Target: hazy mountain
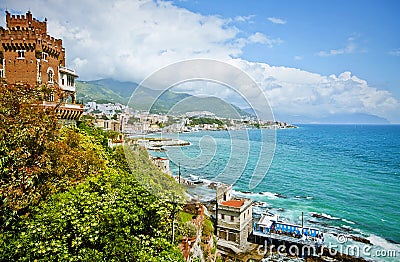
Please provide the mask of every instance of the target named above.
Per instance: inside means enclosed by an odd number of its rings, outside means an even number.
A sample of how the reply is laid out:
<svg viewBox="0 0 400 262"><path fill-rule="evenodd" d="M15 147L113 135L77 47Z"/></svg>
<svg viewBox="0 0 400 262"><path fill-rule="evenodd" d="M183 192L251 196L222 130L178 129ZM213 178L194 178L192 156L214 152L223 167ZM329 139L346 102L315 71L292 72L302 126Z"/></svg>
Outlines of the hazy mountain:
<svg viewBox="0 0 400 262"><path fill-rule="evenodd" d="M292 123L303 124L387 124L391 123L386 119L375 115L373 115L362 113L338 114L334 114L321 118L316 118L298 115L289 115L276 113L275 116L276 119L283 119L283 121Z"/></svg>
<svg viewBox="0 0 400 262"><path fill-rule="evenodd" d="M360 124L389 124L390 122L386 119L385 118L374 115L367 114L363 113L354 113L352 114L337 114L326 117L322 119L323 123L330 123L349 124L353 124L351 123Z"/></svg>
<svg viewBox="0 0 400 262"><path fill-rule="evenodd" d="M208 111L214 113L216 116L228 118L239 118L242 116L247 116L248 114L244 111L239 108L220 99L216 97L202 97L190 96L182 100L173 107L171 111L172 114L181 114L186 112L195 111Z"/></svg>

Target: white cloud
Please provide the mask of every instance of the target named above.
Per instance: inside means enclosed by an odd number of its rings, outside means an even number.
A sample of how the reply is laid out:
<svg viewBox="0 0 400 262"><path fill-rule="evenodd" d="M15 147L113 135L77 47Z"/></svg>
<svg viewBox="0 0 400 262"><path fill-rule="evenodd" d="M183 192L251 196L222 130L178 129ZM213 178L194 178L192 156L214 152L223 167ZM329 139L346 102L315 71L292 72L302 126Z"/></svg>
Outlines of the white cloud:
<svg viewBox="0 0 400 262"><path fill-rule="evenodd" d="M293 57L293 59L297 61L304 59L303 58L303 56L297 56L299 55Z"/></svg>
<svg viewBox="0 0 400 262"><path fill-rule="evenodd" d="M256 16L254 15L249 15L247 16L236 16L234 19L234 21L239 22L247 22L252 23L251 19Z"/></svg>
<svg viewBox="0 0 400 262"><path fill-rule="evenodd" d="M248 38L250 42L257 43L265 43L269 40L268 39L264 34L257 32L256 33L252 35Z"/></svg>
<svg viewBox="0 0 400 262"><path fill-rule="evenodd" d="M394 49L388 52L390 55L396 56L400 56L400 48L396 49Z"/></svg>
<svg viewBox="0 0 400 262"><path fill-rule="evenodd" d="M273 17L269 17L268 20L273 23L276 24L282 24L282 25L287 23L287 21L279 18Z"/></svg>
<svg viewBox="0 0 400 262"><path fill-rule="evenodd" d="M112 77L122 80L140 81L153 71L168 64L184 59L199 57L207 57L225 60L231 57L238 57L241 53L244 46L253 42L249 41L241 41L238 35L240 31L230 20L215 16L204 16L173 5L173 3L160 1L154 2L150 0L138 1L121 0L111 1L95 1L61 0L57 1L35 0L35 4L18 1L7 1L5 5L11 10L28 10L29 6L34 16L42 19L46 16L48 20L48 32L55 37L62 38L67 56L67 64L76 66L76 70L82 79L90 79L108 77Z"/></svg>
<svg viewBox="0 0 400 262"><path fill-rule="evenodd" d="M352 36L347 39L347 43L345 46L345 47L337 49L332 49L328 51L320 51L316 54L319 56L323 57L340 55L347 54L351 54L357 52L365 52L365 50L359 50L358 46L355 42L358 37L356 36Z"/></svg>
<svg viewBox="0 0 400 262"><path fill-rule="evenodd" d="M259 32L257 32L249 36L248 41L251 43L256 43L265 44L272 48L274 46L283 43L283 42L284 41L279 38L274 39L267 36Z"/></svg>
<svg viewBox="0 0 400 262"><path fill-rule="evenodd" d="M274 111L287 114L308 116L313 117L320 117L327 116L331 114L354 113L363 113L381 116L390 119L392 113L399 109L399 103L388 91L382 90L372 87L365 81L351 74L351 72L345 72L337 76L335 75L325 76L309 72L294 68L272 66L262 63L254 63L239 59L234 59L233 63L251 75L259 84L266 94Z"/></svg>
<svg viewBox="0 0 400 262"><path fill-rule="evenodd" d="M46 16L48 20L48 33L62 39L67 55L67 64L74 67L81 78L86 80L110 77L118 80L139 82L156 70L169 64L183 59L200 58L211 58L229 62L248 72L263 89L275 111L306 116L322 116L334 113L346 113L359 112L389 117L398 113L399 103L389 92L372 87L366 82L348 72L338 75L324 76L294 68L271 66L264 63L251 63L240 58L244 46L256 43L274 46L283 42L279 39L273 39L260 32L254 32L247 37L232 23L232 19L225 19L218 16L206 16L175 6L170 2L154 2L149 0L139 1L123 0L109 1L105 0L93 1L63 0L54 1L38 0L31 2L6 0L5 4L9 9L24 12L30 8L34 16L42 19ZM319 55L335 55L359 51L353 36L344 48L321 51ZM228 99L233 97L232 91L219 89L212 94ZM215 89L215 85L209 85L209 88L203 87L196 91L202 93ZM251 18L238 18L236 20L247 20ZM214 68L207 68L212 72ZM302 58L298 55L295 59Z"/></svg>

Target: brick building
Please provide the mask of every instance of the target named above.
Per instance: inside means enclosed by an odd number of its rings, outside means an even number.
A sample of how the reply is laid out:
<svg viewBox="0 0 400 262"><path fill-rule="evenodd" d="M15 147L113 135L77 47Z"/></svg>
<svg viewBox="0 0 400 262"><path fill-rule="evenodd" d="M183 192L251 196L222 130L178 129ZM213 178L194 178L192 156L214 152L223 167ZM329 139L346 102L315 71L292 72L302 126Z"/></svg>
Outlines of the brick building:
<svg viewBox="0 0 400 262"><path fill-rule="evenodd" d="M78 120L83 113L83 105L76 103L76 99L75 78L78 77L73 70L65 67L65 50L60 39L56 39L47 34L47 19L42 22L32 17L30 10L24 15L12 15L6 10L6 28L0 27L0 77L8 84L28 84L32 86L45 84L59 91L49 96L48 101L43 101L43 106L56 107L56 111L61 119Z"/></svg>

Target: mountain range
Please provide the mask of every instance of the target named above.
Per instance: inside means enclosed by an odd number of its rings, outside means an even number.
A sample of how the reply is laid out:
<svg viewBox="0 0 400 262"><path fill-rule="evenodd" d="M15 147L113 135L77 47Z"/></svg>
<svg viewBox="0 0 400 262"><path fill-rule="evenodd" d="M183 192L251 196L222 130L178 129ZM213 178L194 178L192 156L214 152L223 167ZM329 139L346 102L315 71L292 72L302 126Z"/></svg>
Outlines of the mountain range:
<svg viewBox="0 0 400 262"><path fill-rule="evenodd" d="M238 116L255 116L254 110L250 108L240 108L221 99L216 97L199 97L184 93L179 93L171 91L165 91L157 100L156 98L159 92L149 88L141 87L136 96L141 98L134 103L130 103L130 107L140 110L146 109L154 100L155 102L150 111L154 113L160 113L179 114L196 111L209 111L220 117L233 118L238 118ZM132 82L123 82L112 79L101 79L92 81L76 81L77 99L83 102L95 101L99 103L113 103L128 104L131 96L139 84ZM334 114L319 118L300 115L292 115L279 112L274 112L275 118L281 121L298 124L389 124L387 119L374 115L363 113Z"/></svg>
<svg viewBox="0 0 400 262"><path fill-rule="evenodd" d="M147 109L154 101L156 101L149 112L156 113L183 114L187 112L200 111L209 111L219 117L232 118L238 118L252 115L247 112L234 105L230 104L219 98L215 97L203 97L193 96L189 94L166 91L157 99L159 92L150 88L142 87L135 93L135 97L141 97L133 102L129 100L139 84L131 82L122 82L111 79L101 79L92 81L76 81L77 100L85 103L91 101L95 101L98 103L112 103L129 104L132 109L142 110Z"/></svg>

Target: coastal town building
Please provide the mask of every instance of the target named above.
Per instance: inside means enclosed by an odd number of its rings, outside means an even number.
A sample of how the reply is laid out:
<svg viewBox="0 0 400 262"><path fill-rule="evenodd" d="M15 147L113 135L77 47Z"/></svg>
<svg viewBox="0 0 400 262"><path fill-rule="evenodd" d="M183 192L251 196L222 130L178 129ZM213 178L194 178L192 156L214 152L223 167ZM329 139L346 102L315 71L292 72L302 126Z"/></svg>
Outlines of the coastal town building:
<svg viewBox="0 0 400 262"><path fill-rule="evenodd" d="M124 142L125 142L124 137L122 134L118 134L116 137L112 138L108 138L108 145L110 148L114 148L118 146L123 146Z"/></svg>
<svg viewBox="0 0 400 262"><path fill-rule="evenodd" d="M85 114L90 115L104 115L108 117L112 117L115 115L117 115L122 113L126 111L127 106L119 103L98 103L94 101L90 101L92 102L86 102L84 106Z"/></svg>
<svg viewBox="0 0 400 262"><path fill-rule="evenodd" d="M170 162L168 158L160 157L149 156L154 165L156 166L164 173L172 176L172 171L171 173L169 162Z"/></svg>
<svg viewBox="0 0 400 262"><path fill-rule="evenodd" d="M25 15L12 15L6 10L6 28L0 27L0 77L6 84L13 85L27 84L31 86L44 85L51 87L54 92L49 95L47 100L42 102L42 106L50 107L54 107L60 118L68 120L78 120L83 113L83 105L77 103L76 98L75 80L78 76L73 70L66 67L65 52L61 39L57 39L47 34L47 19L40 21L34 18L29 10Z"/></svg>
<svg viewBox="0 0 400 262"><path fill-rule="evenodd" d="M252 202L250 199L240 198L232 198L232 185L223 185L217 188L217 197L216 216L217 220L216 225L216 230L219 240L228 241L240 247L247 245L247 238L251 235L253 227L252 222ZM224 242L219 241L219 245L224 245Z"/></svg>
<svg viewBox="0 0 400 262"><path fill-rule="evenodd" d="M106 119L98 118L100 119L95 119L94 124L95 126L100 128L106 131L110 131L121 132L121 125L120 121L111 119Z"/></svg>

